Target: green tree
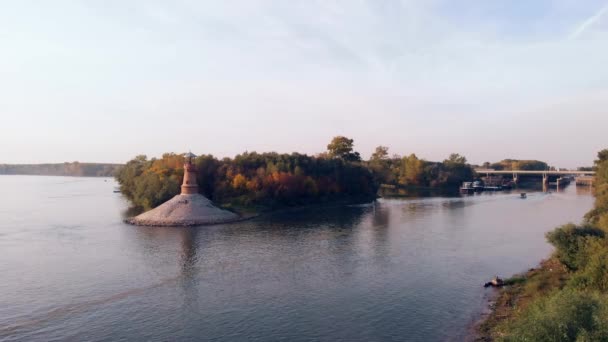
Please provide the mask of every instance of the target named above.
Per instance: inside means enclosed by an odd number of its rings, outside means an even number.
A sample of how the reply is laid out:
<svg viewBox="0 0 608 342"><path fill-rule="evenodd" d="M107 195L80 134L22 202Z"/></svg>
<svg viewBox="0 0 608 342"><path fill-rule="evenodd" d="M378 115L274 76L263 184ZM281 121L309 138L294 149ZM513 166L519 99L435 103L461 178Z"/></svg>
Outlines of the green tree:
<svg viewBox="0 0 608 342"><path fill-rule="evenodd" d="M473 179L475 175L474 170L467 163L467 159L463 156L456 153L453 153L442 163L438 178L440 183L446 186L457 186L466 181Z"/></svg>
<svg viewBox="0 0 608 342"><path fill-rule="evenodd" d="M451 165L463 165L467 163L467 159L459 154L455 153L453 153L447 158L449 159L444 160L444 164Z"/></svg>
<svg viewBox="0 0 608 342"><path fill-rule="evenodd" d="M388 152L389 148L385 146L378 146L372 154L370 160L374 162L387 160L389 155Z"/></svg>
<svg viewBox="0 0 608 342"><path fill-rule="evenodd" d="M360 154L354 151L354 140L343 136L335 136L327 147L328 152L331 158L336 158L341 159L345 161L353 162L361 160Z"/></svg>
<svg viewBox="0 0 608 342"><path fill-rule="evenodd" d="M608 161L608 149L604 149L598 152L598 159L596 160L595 161L596 166L605 161Z"/></svg>
<svg viewBox="0 0 608 342"><path fill-rule="evenodd" d="M399 176L399 183L403 185L420 185L423 180L424 170L425 165L424 161L418 158L414 153L410 155L402 158L400 171Z"/></svg>
<svg viewBox="0 0 608 342"><path fill-rule="evenodd" d="M394 181L394 178L391 171L391 166L392 162L389 158L388 151L388 147L384 146L378 146L372 154L368 163L369 168L372 172L375 180L381 184L388 184Z"/></svg>

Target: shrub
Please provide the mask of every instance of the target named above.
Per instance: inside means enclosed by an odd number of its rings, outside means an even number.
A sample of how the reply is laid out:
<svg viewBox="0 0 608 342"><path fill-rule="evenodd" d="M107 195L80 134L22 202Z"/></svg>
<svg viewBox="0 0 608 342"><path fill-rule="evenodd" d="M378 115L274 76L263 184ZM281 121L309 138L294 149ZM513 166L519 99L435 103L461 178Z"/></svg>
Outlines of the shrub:
<svg viewBox="0 0 608 342"><path fill-rule="evenodd" d="M561 290L547 297L543 297L530 305L519 318L507 325L503 341L608 341L608 301L605 295L571 290Z"/></svg>
<svg viewBox="0 0 608 342"><path fill-rule="evenodd" d="M604 232L599 229L591 227L580 227L573 224L569 224L556 228L554 231L547 233L547 239L556 249L556 255L560 261L571 270L576 270L584 265L586 258L586 249L585 247L591 240L604 237Z"/></svg>
<svg viewBox="0 0 608 342"><path fill-rule="evenodd" d="M605 240L596 240L587 244L585 254L587 256L585 264L583 268L576 272L570 281L570 285L576 288L581 289L594 290L604 292L608 291L608 246Z"/></svg>

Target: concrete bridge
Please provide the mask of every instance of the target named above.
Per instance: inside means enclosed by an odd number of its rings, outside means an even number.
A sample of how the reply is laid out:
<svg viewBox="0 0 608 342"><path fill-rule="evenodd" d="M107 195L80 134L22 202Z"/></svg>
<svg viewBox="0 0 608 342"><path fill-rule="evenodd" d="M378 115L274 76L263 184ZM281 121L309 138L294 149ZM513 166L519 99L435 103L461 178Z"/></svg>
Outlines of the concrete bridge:
<svg viewBox="0 0 608 342"><path fill-rule="evenodd" d="M517 184L520 175L535 175L542 176L543 184L545 185L549 183L549 176L557 176L557 185L559 186L561 180L563 176L595 176L595 171L556 170L504 170L482 169L476 169L475 171L479 174L486 174L487 176L494 175L512 175L513 179L513 182Z"/></svg>
<svg viewBox="0 0 608 342"><path fill-rule="evenodd" d="M582 175L580 176L591 175L595 175L595 171L581 171L567 170L555 171L533 170L504 170L482 169L475 169L476 172L480 174L497 175L552 175L564 176L571 175L575 176Z"/></svg>

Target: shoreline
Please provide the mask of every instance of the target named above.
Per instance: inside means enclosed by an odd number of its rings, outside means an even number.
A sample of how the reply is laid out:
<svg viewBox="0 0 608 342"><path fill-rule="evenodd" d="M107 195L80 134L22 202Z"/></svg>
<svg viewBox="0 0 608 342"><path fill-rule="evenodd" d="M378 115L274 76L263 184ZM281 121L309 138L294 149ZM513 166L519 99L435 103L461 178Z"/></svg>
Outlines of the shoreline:
<svg viewBox="0 0 608 342"><path fill-rule="evenodd" d="M260 210L256 210L251 207L241 207L237 208L226 206L218 206L218 208L230 211L238 215L238 218L221 222L210 222L206 223L186 222L161 224L149 223L135 223L134 218L138 215L147 212L147 211L125 218L122 221L127 224L135 226L150 227L198 227L227 224L232 224L268 216L268 215L294 212L303 210L333 208L357 205L370 205L376 201L379 197L363 201L359 200L338 200L320 203L301 205L290 207L282 207L274 209L266 208ZM155 208L148 210L149 211Z"/></svg>
<svg viewBox="0 0 608 342"><path fill-rule="evenodd" d="M208 222L202 223L193 221L191 222L170 223L172 222L164 223L152 223L142 222L136 223L134 220L134 216L123 220L123 222L134 226L147 227L172 227L176 228L185 227L211 226L214 225L229 224L241 222L256 218L260 216L259 214L252 214L250 215L243 215L235 219L225 221L213 222Z"/></svg>
<svg viewBox="0 0 608 342"><path fill-rule="evenodd" d="M493 311L496 302L500 295L502 289L490 288L483 296L483 305L480 311L475 315L473 320L467 325L466 331L464 339L465 342L484 341L481 337L479 331L482 324L489 318Z"/></svg>
<svg viewBox="0 0 608 342"><path fill-rule="evenodd" d="M543 260L535 268L531 268L525 272L516 274L505 280L505 284L502 288L496 289L491 299L488 301L486 309L480 313L477 320L472 324L470 333L467 341L483 341L481 342L493 341L497 338L503 336L503 326L516 317L531 303L538 298L544 296L554 290L562 288L569 276L565 266L560 263L553 255L548 258Z"/></svg>

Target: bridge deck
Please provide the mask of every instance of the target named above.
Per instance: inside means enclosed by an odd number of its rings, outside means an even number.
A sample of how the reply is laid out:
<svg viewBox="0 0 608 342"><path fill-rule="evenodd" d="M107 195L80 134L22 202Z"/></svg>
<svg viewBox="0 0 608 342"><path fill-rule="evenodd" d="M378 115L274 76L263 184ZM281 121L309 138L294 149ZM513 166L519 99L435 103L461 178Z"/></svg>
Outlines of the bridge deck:
<svg viewBox="0 0 608 342"><path fill-rule="evenodd" d="M595 171L576 171L572 170L560 171L549 171L527 170L495 170L481 169L477 169L476 172L480 174L493 174L497 175L504 174L514 175L512 174L525 175L584 175L595 175Z"/></svg>

